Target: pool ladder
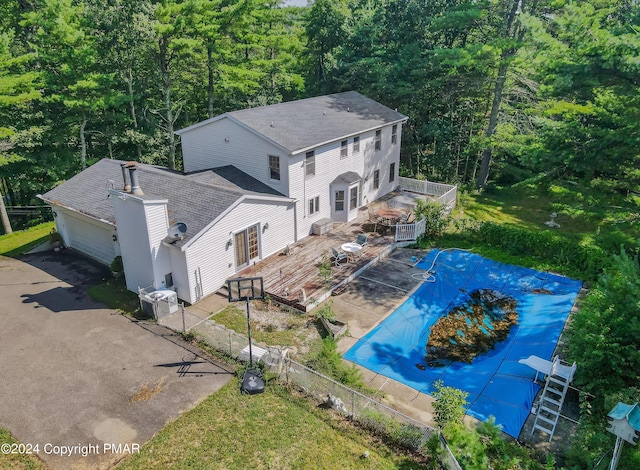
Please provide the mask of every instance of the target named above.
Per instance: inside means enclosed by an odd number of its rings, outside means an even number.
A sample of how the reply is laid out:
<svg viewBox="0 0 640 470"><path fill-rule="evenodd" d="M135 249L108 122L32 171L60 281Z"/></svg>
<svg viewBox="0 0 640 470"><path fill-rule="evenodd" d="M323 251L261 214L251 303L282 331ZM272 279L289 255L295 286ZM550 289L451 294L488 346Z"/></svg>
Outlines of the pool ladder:
<svg viewBox="0 0 640 470"><path fill-rule="evenodd" d="M538 406L535 419L531 433L537 429L549 435L549 442L551 441L557 425L568 389L576 369L576 362L572 366L561 364L559 359L556 355L553 362L550 373L546 376L545 385Z"/></svg>

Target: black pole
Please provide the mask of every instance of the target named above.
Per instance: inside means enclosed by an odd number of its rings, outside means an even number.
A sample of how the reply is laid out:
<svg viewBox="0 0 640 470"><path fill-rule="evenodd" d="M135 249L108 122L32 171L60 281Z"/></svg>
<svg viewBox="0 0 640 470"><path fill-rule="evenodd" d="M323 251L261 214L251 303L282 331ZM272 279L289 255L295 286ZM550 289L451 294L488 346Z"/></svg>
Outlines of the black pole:
<svg viewBox="0 0 640 470"><path fill-rule="evenodd" d="M246 297L246 301L247 321L248 330L249 350L250 364L250 368L252 368L252 351L251 330L250 324L249 301L249 297Z"/></svg>

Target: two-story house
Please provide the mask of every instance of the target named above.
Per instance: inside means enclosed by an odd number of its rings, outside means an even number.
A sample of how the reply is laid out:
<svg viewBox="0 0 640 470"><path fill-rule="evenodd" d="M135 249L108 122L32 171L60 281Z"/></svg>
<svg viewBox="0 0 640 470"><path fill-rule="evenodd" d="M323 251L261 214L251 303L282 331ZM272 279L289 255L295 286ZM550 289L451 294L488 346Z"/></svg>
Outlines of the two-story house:
<svg viewBox="0 0 640 470"><path fill-rule="evenodd" d="M121 254L128 288L133 291L151 286L155 288L173 288L182 300L193 303L219 289L227 279L251 263L258 262L311 233L313 224L322 219L345 222L356 217L358 208L393 190L397 186L402 125L407 117L355 92L337 94L226 113L178 131L182 139L184 174L161 167L104 159L40 197L52 206L58 230L66 245L106 264Z"/></svg>
<svg viewBox="0 0 640 470"><path fill-rule="evenodd" d="M317 220L329 218L335 222L345 222L356 217L358 208L369 203L390 192L398 186L398 176L402 127L407 117L356 92L347 92L226 113L178 131L182 142L184 169L187 173L225 165L232 165L284 195L296 200L296 237L301 238L310 234L312 225Z"/></svg>

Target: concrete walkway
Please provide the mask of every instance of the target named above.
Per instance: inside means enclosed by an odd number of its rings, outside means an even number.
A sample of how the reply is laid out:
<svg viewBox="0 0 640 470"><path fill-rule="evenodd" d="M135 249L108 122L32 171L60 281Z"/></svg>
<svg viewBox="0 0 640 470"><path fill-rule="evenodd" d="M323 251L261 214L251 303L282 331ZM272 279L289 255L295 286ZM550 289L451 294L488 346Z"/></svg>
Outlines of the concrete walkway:
<svg viewBox="0 0 640 470"><path fill-rule="evenodd" d="M28 255L21 260L0 257L0 377L0 426L7 429L22 443L39 447L38 455L51 468L107 468L145 442L172 420L217 390L231 378L230 372L211 362L170 330L153 323L135 322L91 300L87 294L87 288L105 275L101 268L68 252L45 252ZM121 448L104 447L110 443Z"/></svg>

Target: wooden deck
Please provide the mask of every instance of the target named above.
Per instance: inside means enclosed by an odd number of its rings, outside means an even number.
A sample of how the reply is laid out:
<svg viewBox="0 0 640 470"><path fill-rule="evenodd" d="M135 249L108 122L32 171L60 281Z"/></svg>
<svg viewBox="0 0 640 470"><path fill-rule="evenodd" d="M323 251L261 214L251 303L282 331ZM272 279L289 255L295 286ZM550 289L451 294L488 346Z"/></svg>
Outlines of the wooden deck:
<svg viewBox="0 0 640 470"><path fill-rule="evenodd" d="M290 254L278 253L242 270L238 275L244 277L262 276L264 280L264 291L276 301L290 305L302 311L308 311L356 276L370 264L392 251L394 241L392 228L382 235L374 231L374 225L369 222L368 208L364 207L360 210L358 218L350 222L341 224L336 223L331 231L322 235L311 235L290 246ZM332 248L340 250L341 244L354 241L359 233L367 233L368 239L360 257L347 263L342 261L339 266L331 265L333 275L331 281L326 283L322 281L319 270L323 257L330 258Z"/></svg>

